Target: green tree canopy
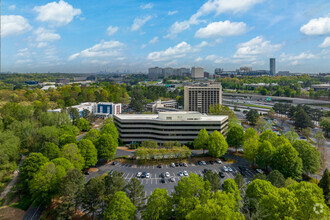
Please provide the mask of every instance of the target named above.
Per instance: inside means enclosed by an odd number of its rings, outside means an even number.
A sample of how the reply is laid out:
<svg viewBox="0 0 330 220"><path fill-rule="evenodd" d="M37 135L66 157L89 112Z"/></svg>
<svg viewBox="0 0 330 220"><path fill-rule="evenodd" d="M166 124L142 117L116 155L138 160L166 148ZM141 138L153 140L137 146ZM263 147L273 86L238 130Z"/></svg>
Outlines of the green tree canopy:
<svg viewBox="0 0 330 220"><path fill-rule="evenodd" d="M46 143L41 149L41 153L46 157L51 160L59 157L61 152L60 151L59 147L53 143Z"/></svg>
<svg viewBox="0 0 330 220"><path fill-rule="evenodd" d="M284 134L285 138L287 138L290 142L292 145L299 137L299 135L294 131L289 131Z"/></svg>
<svg viewBox="0 0 330 220"><path fill-rule="evenodd" d="M145 201L146 199L145 194L144 187L138 179L134 178L132 178L130 182L125 186L125 191L128 197L137 209L140 210L144 207Z"/></svg>
<svg viewBox="0 0 330 220"><path fill-rule="evenodd" d="M259 138L259 137L255 129L251 128L247 128L244 134L244 138L243 136L244 141L249 139L251 138L255 140L258 140Z"/></svg>
<svg viewBox="0 0 330 220"><path fill-rule="evenodd" d="M171 201L171 197L168 194L167 190L164 188L162 189L156 188L150 196L147 202L147 204L145 209L142 214L143 218L144 219L165 220L167 220L170 214L172 207Z"/></svg>
<svg viewBox="0 0 330 220"><path fill-rule="evenodd" d="M280 188L285 186L285 179L283 175L277 170L273 170L273 172L272 170L268 176L267 175L267 180L272 183L272 185L276 186L276 187Z"/></svg>
<svg viewBox="0 0 330 220"><path fill-rule="evenodd" d="M240 191L234 179L228 178L230 179L226 179L223 184L223 190L224 192L233 193L235 197L237 205L236 207L237 211L239 211L242 205L242 199L240 195Z"/></svg>
<svg viewBox="0 0 330 220"><path fill-rule="evenodd" d="M103 159L110 160L114 158L117 150L118 142L109 134L102 134L99 139L96 145L98 156Z"/></svg>
<svg viewBox="0 0 330 220"><path fill-rule="evenodd" d="M270 130L267 130L261 133L259 138L260 138L259 140L261 143L266 140L267 141L268 141L274 146L278 146L277 140L278 142L278 138L277 134Z"/></svg>
<svg viewBox="0 0 330 220"><path fill-rule="evenodd" d="M62 157L58 157L60 158L56 158L50 161L53 163L57 166L62 166L66 172L67 171L70 169L73 169L74 167L72 163L67 159Z"/></svg>
<svg viewBox="0 0 330 220"><path fill-rule="evenodd" d="M80 153L83 157L85 162L85 168L92 166L94 166L97 162L97 150L93 143L89 140L87 139L83 139L78 142L78 146Z"/></svg>
<svg viewBox="0 0 330 220"><path fill-rule="evenodd" d="M265 140L259 145L257 153L256 162L259 166L266 168L267 168L268 165L270 165L274 154L276 151L276 149L269 141Z"/></svg>
<svg viewBox="0 0 330 220"><path fill-rule="evenodd" d="M256 158L258 154L258 150L259 144L258 138L256 136L252 136L254 137L245 140L243 146L244 144L243 148L244 158L245 158L254 163Z"/></svg>
<svg viewBox="0 0 330 220"><path fill-rule="evenodd" d="M59 146L61 147L67 144L71 144L72 143L76 144L77 143L77 139L75 135L69 134L64 134L60 136L59 139Z"/></svg>
<svg viewBox="0 0 330 220"><path fill-rule="evenodd" d="M85 162L84 159L80 153L77 145L75 144L67 144L62 147L61 152L62 157L63 157L69 160L74 166L76 168L80 170L82 170L84 167Z"/></svg>
<svg viewBox="0 0 330 220"><path fill-rule="evenodd" d="M193 144L195 149L203 149L203 151L208 148L209 135L205 128L201 130L200 131L196 139L194 140L194 144Z"/></svg>
<svg viewBox="0 0 330 220"><path fill-rule="evenodd" d="M233 126L233 128L232 126L227 134L227 138L226 138L228 145L234 147L236 149L242 148L243 142L244 131L242 126Z"/></svg>
<svg viewBox="0 0 330 220"><path fill-rule="evenodd" d="M259 118L259 114L257 110L253 109L252 109L246 114L246 118L250 123L254 124L256 123L258 118Z"/></svg>
<svg viewBox="0 0 330 220"><path fill-rule="evenodd" d="M91 128L89 121L84 118L80 118L77 123L77 127L82 131L85 132L90 130Z"/></svg>
<svg viewBox="0 0 330 220"><path fill-rule="evenodd" d="M98 129L91 129L83 138L83 139L87 139L93 142L94 145L96 146L97 143L99 138L100 138L101 134Z"/></svg>
<svg viewBox="0 0 330 220"><path fill-rule="evenodd" d="M318 184L319 187L323 189L323 193L326 204L330 205L329 204L330 196L330 175L327 168L326 168L320 181Z"/></svg>
<svg viewBox="0 0 330 220"><path fill-rule="evenodd" d="M325 132L326 136L329 136L330 128L330 117L324 117L320 122L320 126L321 126L323 131Z"/></svg>
<svg viewBox="0 0 330 220"><path fill-rule="evenodd" d="M208 143L209 151L210 156L219 157L223 156L226 152L228 147L228 145L225 139L221 133L216 130L210 135Z"/></svg>
<svg viewBox="0 0 330 220"><path fill-rule="evenodd" d="M300 108L295 114L295 120L294 124L297 129L302 129L308 127L313 127L313 123L310 118L308 114L305 112L303 108Z"/></svg>
<svg viewBox="0 0 330 220"><path fill-rule="evenodd" d="M136 211L136 207L134 205L126 195L124 192L120 191L115 193L113 198L110 203L108 207L105 211L104 216L103 214L104 219L116 219L121 220L134 219Z"/></svg>
<svg viewBox="0 0 330 220"><path fill-rule="evenodd" d="M301 140L297 140L293 143L293 147L298 151L299 155L299 156L302 160L303 168L303 172L309 174L311 173L314 174L321 168L321 157L319 152L316 147L314 147L309 143L306 141Z"/></svg>
<svg viewBox="0 0 330 220"><path fill-rule="evenodd" d="M113 123L108 123L103 126L101 130L101 133L104 134L110 134L116 141L119 137L119 134L117 129L114 123L112 122Z"/></svg>
<svg viewBox="0 0 330 220"><path fill-rule="evenodd" d="M265 180L255 179L249 184L248 185L246 191L246 198L245 196L246 201L245 204L249 207L253 209L255 209L261 198L265 195L267 195L272 192L276 190L276 188L269 182Z"/></svg>
<svg viewBox="0 0 330 220"><path fill-rule="evenodd" d="M209 170L204 174L204 181L209 181L211 185L211 191L215 192L216 191L220 190L221 188L221 180L219 176L216 172L213 172Z"/></svg>

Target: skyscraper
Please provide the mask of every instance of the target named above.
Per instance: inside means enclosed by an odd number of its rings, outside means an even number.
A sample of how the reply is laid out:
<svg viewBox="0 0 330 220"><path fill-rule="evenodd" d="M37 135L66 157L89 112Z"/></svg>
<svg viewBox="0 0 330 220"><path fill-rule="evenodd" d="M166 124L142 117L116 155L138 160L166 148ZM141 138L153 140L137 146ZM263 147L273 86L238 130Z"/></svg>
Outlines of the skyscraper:
<svg viewBox="0 0 330 220"><path fill-rule="evenodd" d="M275 64L275 58L270 58L270 75L274 75L276 73Z"/></svg>

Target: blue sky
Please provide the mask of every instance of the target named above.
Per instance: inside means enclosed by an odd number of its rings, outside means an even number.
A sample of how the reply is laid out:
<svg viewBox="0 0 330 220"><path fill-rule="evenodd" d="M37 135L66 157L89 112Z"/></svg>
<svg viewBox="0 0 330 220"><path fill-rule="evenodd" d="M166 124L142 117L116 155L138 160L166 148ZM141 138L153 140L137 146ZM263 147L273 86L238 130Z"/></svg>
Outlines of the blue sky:
<svg viewBox="0 0 330 220"><path fill-rule="evenodd" d="M216 67L233 70L242 66L249 66L255 69L269 69L269 57L276 57L277 71L284 70L309 73L330 72L330 0L211 0L207 1L187 0L161 0L153 1L117 0L99 0L95 1L85 0L58 0L54 1L38 0L29 1L23 0L3 0L1 7L1 35L2 45L1 52L2 72L79 72L118 71L147 72L148 67L159 66L183 67L200 66L212 73Z"/></svg>

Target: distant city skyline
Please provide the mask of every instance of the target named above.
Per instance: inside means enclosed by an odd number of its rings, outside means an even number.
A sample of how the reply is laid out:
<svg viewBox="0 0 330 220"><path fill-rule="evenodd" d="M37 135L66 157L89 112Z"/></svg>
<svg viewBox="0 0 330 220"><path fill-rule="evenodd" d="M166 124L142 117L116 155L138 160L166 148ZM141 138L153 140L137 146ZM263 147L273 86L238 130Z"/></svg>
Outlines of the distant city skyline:
<svg viewBox="0 0 330 220"><path fill-rule="evenodd" d="M213 73L215 68L221 68L225 70L236 70L243 66L251 67L255 70L269 70L269 58L276 58L276 72L283 71L311 73L330 72L330 2L326 0L220 0L190 0L188 6L186 0L147 1L127 0L118 1L114 0L82 1L66 0L36 0L32 1L20 0L3 0L1 4L1 72L56 72L83 73L104 71L113 72L148 72L149 67L171 67L175 68L199 66L208 72Z"/></svg>

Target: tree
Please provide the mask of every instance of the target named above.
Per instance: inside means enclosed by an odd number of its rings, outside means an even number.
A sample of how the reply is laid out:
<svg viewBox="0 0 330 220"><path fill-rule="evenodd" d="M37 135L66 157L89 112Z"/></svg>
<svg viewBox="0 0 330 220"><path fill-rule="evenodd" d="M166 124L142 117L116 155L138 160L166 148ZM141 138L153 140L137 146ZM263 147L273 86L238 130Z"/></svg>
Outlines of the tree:
<svg viewBox="0 0 330 220"><path fill-rule="evenodd" d="M211 198L206 201L205 204L198 204L195 209L191 211L186 215L186 219L192 220L209 219L234 219L241 220L245 219L243 214L236 210L236 203L235 198L233 193L229 193L218 191L213 194Z"/></svg>
<svg viewBox="0 0 330 220"><path fill-rule="evenodd" d="M174 217L177 219L184 219L187 214L201 204L205 204L211 193L210 194L211 184L207 181L203 181L203 179L196 174L191 173L189 177L185 178L178 182L178 185L174 187L175 190L172 196L174 207Z"/></svg>
<svg viewBox="0 0 330 220"><path fill-rule="evenodd" d="M92 166L94 166L97 162L97 150L92 142L93 141L91 141L87 139L83 139L78 142L78 146L80 153L83 157L85 161L85 168Z"/></svg>
<svg viewBox="0 0 330 220"><path fill-rule="evenodd" d="M242 199L240 195L240 191L234 179L226 179L223 184L223 191L229 193L233 193L235 197L236 201L236 208L238 212L242 206Z"/></svg>
<svg viewBox="0 0 330 220"><path fill-rule="evenodd" d="M103 159L108 160L110 160L114 158L115 156L118 144L110 134L102 134L97 143L96 147L98 152L98 156Z"/></svg>
<svg viewBox="0 0 330 220"><path fill-rule="evenodd" d="M329 209L325 203L322 193L322 189L317 186L316 184L302 181L302 182L289 185L287 189L294 194L297 199L296 203L297 210L293 216L296 219L323 219L329 217ZM321 208L322 212L315 212L320 211Z"/></svg>
<svg viewBox="0 0 330 220"><path fill-rule="evenodd" d="M125 191L128 197L134 205L138 210L141 210L145 204L146 197L145 196L144 187L138 179L134 178L132 178L130 182L130 183L127 184L125 188Z"/></svg>
<svg viewBox="0 0 330 220"><path fill-rule="evenodd" d="M91 128L89 121L84 118L80 118L77 123L77 126L81 131L86 132L90 130Z"/></svg>
<svg viewBox="0 0 330 220"><path fill-rule="evenodd" d="M219 157L223 156L226 152L228 147L228 145L225 139L221 133L216 130L210 135L208 143L209 150L209 154L214 157Z"/></svg>
<svg viewBox="0 0 330 220"><path fill-rule="evenodd" d="M227 141L228 145L234 147L236 150L242 147L243 143L243 141L244 131L242 126L232 126L227 134Z"/></svg>
<svg viewBox="0 0 330 220"><path fill-rule="evenodd" d="M194 141L194 149L203 149L203 153L204 155L204 150L208 148L209 135L205 128L201 130L200 131L197 137Z"/></svg>
<svg viewBox="0 0 330 220"><path fill-rule="evenodd" d="M114 123L112 122L110 123L108 123L103 126L101 130L101 133L104 134L110 134L116 141L119 137L119 134L117 129Z"/></svg>
<svg viewBox="0 0 330 220"><path fill-rule="evenodd" d="M328 136L330 131L330 117L325 117L321 119L320 125L323 131L325 132L326 136Z"/></svg>
<svg viewBox="0 0 330 220"><path fill-rule="evenodd" d="M290 142L292 145L299 137L299 135L294 131L287 131L284 135Z"/></svg>
<svg viewBox="0 0 330 220"><path fill-rule="evenodd" d="M257 151L256 162L259 166L266 168L271 164L272 158L276 150L276 149L269 141L265 140L259 146Z"/></svg>
<svg viewBox="0 0 330 220"><path fill-rule="evenodd" d="M70 169L67 173L62 180L61 186L59 192L59 200L61 200L56 203L56 214L58 218L66 219L70 219L74 215L76 208L78 204L78 198L83 189L85 183L85 179L80 170L76 169Z"/></svg>
<svg viewBox="0 0 330 220"><path fill-rule="evenodd" d="M267 130L265 131L260 134L259 141L262 143L266 140L270 142L273 146L277 146L278 144L278 136L274 132L270 130Z"/></svg>
<svg viewBox="0 0 330 220"><path fill-rule="evenodd" d="M318 130L319 131L316 131L314 135L314 140L315 138L317 147L319 147L319 148L325 145L326 141L325 137L324 137L322 132Z"/></svg>
<svg viewBox="0 0 330 220"><path fill-rule="evenodd" d="M65 171L63 167L61 166L56 166L54 163L50 162L46 162L40 169L33 177L33 178L29 183L29 188L33 199L37 201L37 203L47 204L48 205L53 197L54 196L58 193L62 179L65 175Z"/></svg>
<svg viewBox="0 0 330 220"><path fill-rule="evenodd" d="M67 171L74 168L73 164L67 159L66 158L58 157L60 158L56 158L50 161L53 163L57 166L61 166L63 167L65 171Z"/></svg>
<svg viewBox="0 0 330 220"><path fill-rule="evenodd" d="M54 126L46 126L39 128L37 132L38 142L40 146L41 146L46 143L51 142L58 146L59 142L59 129Z"/></svg>
<svg viewBox="0 0 330 220"><path fill-rule="evenodd" d="M258 204L259 208L258 217L258 219L285 219L292 218L292 216L294 216L297 211L296 204L297 200L295 197L294 193L290 192L288 189L284 188L279 188L279 189L272 191L268 194L263 196Z"/></svg>
<svg viewBox="0 0 330 220"><path fill-rule="evenodd" d="M243 148L244 158L245 158L254 163L255 163L256 158L258 154L258 150L259 144L258 139L255 137L247 139L244 142Z"/></svg>
<svg viewBox="0 0 330 220"><path fill-rule="evenodd" d="M277 170L273 170L273 172L272 170L268 176L267 175L267 180L272 183L272 185L276 186L276 187L280 188L285 186L285 179L283 175Z"/></svg>
<svg viewBox="0 0 330 220"><path fill-rule="evenodd" d="M214 115L228 115L229 119L237 119L237 117L233 111L227 106L226 106L219 104L212 104L214 105L210 105L209 110L209 114Z"/></svg>
<svg viewBox="0 0 330 220"><path fill-rule="evenodd" d="M84 159L80 153L77 145L75 144L67 144L62 147L61 152L62 157L63 157L69 160L74 166L76 168L80 170L82 170L84 167L85 163Z"/></svg>
<svg viewBox="0 0 330 220"><path fill-rule="evenodd" d="M61 152L60 151L59 147L53 143L48 143L46 144L41 149L41 153L46 157L51 160L56 158L59 157Z"/></svg>
<svg viewBox="0 0 330 220"><path fill-rule="evenodd" d="M304 110L304 108L303 110L302 108L298 110L295 114L295 120L294 124L297 129L301 129L309 127L313 127L313 123L308 115Z"/></svg>
<svg viewBox="0 0 330 220"><path fill-rule="evenodd" d="M120 173L116 171L114 171L112 175L108 175L104 177L105 187L105 191L104 195L105 203L109 204L109 203L112 199L115 193L119 191L123 191L125 186L125 181L123 177L122 178L122 173Z"/></svg>
<svg viewBox="0 0 330 220"><path fill-rule="evenodd" d="M147 202L147 204L145 209L142 214L143 218L144 219L165 220L167 220L170 214L172 207L171 201L171 197L168 194L167 190L164 188L162 189L156 188L150 196Z"/></svg>
<svg viewBox="0 0 330 220"><path fill-rule="evenodd" d="M99 138L100 138L101 134L98 129L91 129L83 138L83 139L87 139L93 142L94 145L96 146L97 143Z"/></svg>
<svg viewBox="0 0 330 220"><path fill-rule="evenodd" d="M80 195L80 201L81 207L83 211L94 219L96 215L99 215L104 200L105 186L103 178L100 176L96 176L98 177L92 178L85 184L83 191Z"/></svg>
<svg viewBox="0 0 330 220"><path fill-rule="evenodd" d="M143 141L141 144L141 147L150 148L158 148L159 147L157 142L156 141L148 140L147 141Z"/></svg>
<svg viewBox="0 0 330 220"><path fill-rule="evenodd" d="M312 129L309 127L302 129L301 134L307 138L309 138L312 134Z"/></svg>
<svg viewBox="0 0 330 220"><path fill-rule="evenodd" d="M267 179L266 175L261 173L258 173L256 174L249 180L252 181L256 179L263 180L267 180Z"/></svg>
<svg viewBox="0 0 330 220"><path fill-rule="evenodd" d="M104 216L103 214L104 219L114 219L123 220L130 219L134 219L136 211L136 207L134 205L126 195L123 191L119 191L117 192L116 192L108 207L105 211Z"/></svg>
<svg viewBox="0 0 330 220"><path fill-rule="evenodd" d="M302 169L303 167L301 158L299 157L299 153L293 148L291 144L285 144L280 146L276 149L276 150L275 154L274 154L271 166L273 169L277 169L279 171L283 174L285 178L290 177L299 180L301 179Z"/></svg>
<svg viewBox="0 0 330 220"><path fill-rule="evenodd" d="M73 125L77 126L79 120L81 116L79 112L76 108L69 108L68 112L72 120Z"/></svg>
<svg viewBox="0 0 330 220"><path fill-rule="evenodd" d="M319 152L316 147L314 147L309 143L305 141L301 140L297 140L293 143L293 147L298 151L299 155L299 156L302 160L303 168L303 172L307 174L311 174L309 173L315 174L321 167L321 157Z"/></svg>
<svg viewBox="0 0 330 220"><path fill-rule="evenodd" d="M204 174L204 181L209 181L211 185L211 191L215 192L216 191L220 190L221 188L221 180L219 176L216 172L213 172L209 170Z"/></svg>
<svg viewBox="0 0 330 220"><path fill-rule="evenodd" d="M252 128L248 128L248 130L247 128L244 134L244 138L243 136L244 141L249 139L252 138L255 140L258 140L259 138L259 137L256 131Z"/></svg>
<svg viewBox="0 0 330 220"><path fill-rule="evenodd" d="M325 203L329 205L330 197L330 175L327 168L326 168L320 181L318 184L319 187L323 189L323 193L325 201Z"/></svg>
<svg viewBox="0 0 330 220"><path fill-rule="evenodd" d="M246 198L245 204L254 211L257 207L257 205L263 196L268 194L276 190L276 188L269 182L265 180L256 179L251 182L251 183L247 185L246 194L245 200Z"/></svg>
<svg viewBox="0 0 330 220"><path fill-rule="evenodd" d="M73 143L75 144L77 143L77 139L75 135L69 134L64 134L62 135L61 135L59 139L59 143L60 147L64 146L64 145Z"/></svg>
<svg viewBox="0 0 330 220"><path fill-rule="evenodd" d="M267 130L272 130L272 125L268 122L266 120L262 119L259 118L256 122L256 128L259 132L263 132Z"/></svg>
<svg viewBox="0 0 330 220"><path fill-rule="evenodd" d="M258 118L259 118L259 114L257 110L253 109L252 109L246 114L246 118L250 123L254 124L256 123Z"/></svg>
<svg viewBox="0 0 330 220"><path fill-rule="evenodd" d="M19 178L22 190L27 191L28 189L28 183L32 180L33 176L37 173L42 166L49 161L47 157L44 156L40 153L30 153L30 154L24 161L20 169L19 175L18 179Z"/></svg>
<svg viewBox="0 0 330 220"><path fill-rule="evenodd" d="M244 176L240 174L242 173L237 172L239 173L236 173L236 175L234 179L236 184L237 184L237 186L240 191L242 191L245 183L245 181L243 177Z"/></svg>

